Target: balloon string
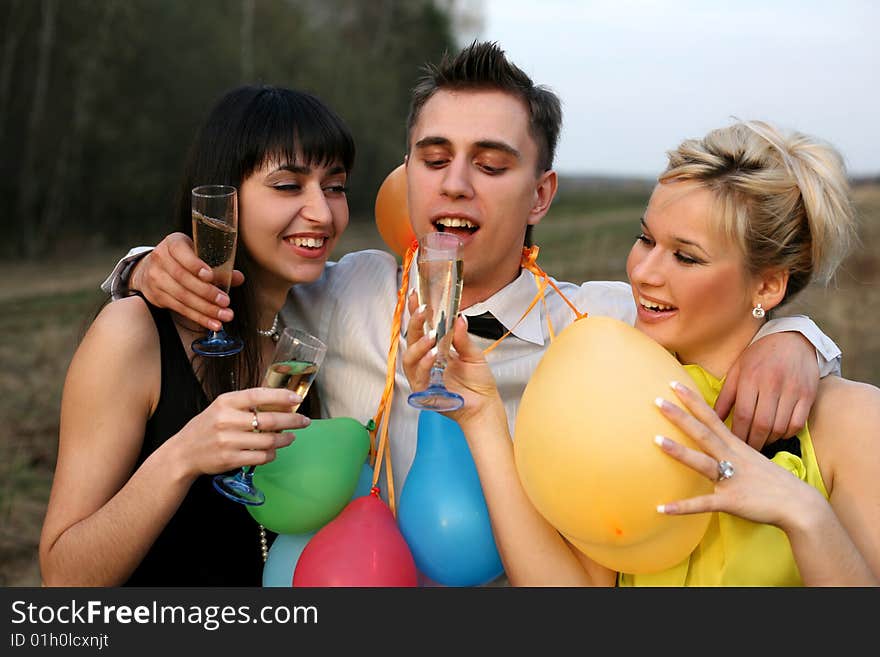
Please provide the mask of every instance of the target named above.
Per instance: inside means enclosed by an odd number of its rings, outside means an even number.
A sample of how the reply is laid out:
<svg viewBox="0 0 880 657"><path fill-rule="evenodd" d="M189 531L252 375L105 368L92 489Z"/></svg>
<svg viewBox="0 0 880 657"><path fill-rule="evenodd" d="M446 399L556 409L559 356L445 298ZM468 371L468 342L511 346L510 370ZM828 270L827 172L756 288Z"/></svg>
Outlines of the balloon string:
<svg viewBox="0 0 880 657"><path fill-rule="evenodd" d="M413 259L418 246L417 240L413 240L404 256L402 266L402 278L398 293L397 301L392 322L389 350L388 354L385 385L378 409L373 419L373 428L370 433L371 445L370 462L374 469L372 483L372 487L376 489L381 470L383 455L386 468L386 478L388 489L389 508L396 518L396 509L390 451L387 446L390 417L385 415L390 409L394 393L396 370L396 364L399 347L402 318L409 286L409 275Z"/></svg>
<svg viewBox="0 0 880 657"><path fill-rule="evenodd" d="M521 260L521 267L533 273L538 287L538 292L514 326L483 351L484 355L494 350L531 311L540 300L545 310L551 343L555 336L553 327L549 312L547 312L545 291L548 285L554 289L571 309L576 317L576 321L587 316L587 312L582 314L557 286L550 277L537 263L539 248L536 244L532 246L523 248Z"/></svg>

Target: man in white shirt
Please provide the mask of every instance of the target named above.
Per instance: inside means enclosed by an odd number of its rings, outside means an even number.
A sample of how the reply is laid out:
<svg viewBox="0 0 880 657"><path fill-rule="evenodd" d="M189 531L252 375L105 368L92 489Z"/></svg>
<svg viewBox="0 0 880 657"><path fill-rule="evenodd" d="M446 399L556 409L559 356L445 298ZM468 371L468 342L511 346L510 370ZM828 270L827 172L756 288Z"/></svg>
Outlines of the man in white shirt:
<svg viewBox="0 0 880 657"><path fill-rule="evenodd" d="M492 43L476 43L436 67L429 67L414 91L409 121L406 167L410 218L416 235L436 230L456 232L464 243L464 286L461 305L463 314L473 317L489 311L511 334L486 356L496 378L511 426L527 381L549 343L548 319L557 333L575 319L572 311L556 292L548 288L545 299L522 317L539 290L533 274L520 268L522 245L529 242L531 229L544 217L556 193L557 176L551 167L561 123L560 100L549 90L537 86ZM320 336L329 346L316 384L323 417L349 416L365 422L375 415L385 386L389 341L402 272L395 257L383 251L354 252L327 266L320 280L292 288L281 314L285 325L299 326ZM728 409L736 400L735 432L758 448L768 439L791 435L805 423L820 375L839 371L840 350L805 317L771 321L749 349L718 404ZM168 307L211 329L230 318L226 296L210 283L210 271L195 257L189 237L177 234L168 237L135 267L130 283L156 305ZM398 360L388 433L395 490L401 492L416 451L418 411L406 403L409 387ZM622 282L586 282L581 285L558 283L559 289L583 312L634 322L635 307L629 285ZM103 288L118 294L125 277L117 275L136 261L134 256L122 260ZM494 338L477 338L479 345L490 346ZM401 325L404 332L409 318L405 310ZM414 264L410 287L417 281Z"/></svg>

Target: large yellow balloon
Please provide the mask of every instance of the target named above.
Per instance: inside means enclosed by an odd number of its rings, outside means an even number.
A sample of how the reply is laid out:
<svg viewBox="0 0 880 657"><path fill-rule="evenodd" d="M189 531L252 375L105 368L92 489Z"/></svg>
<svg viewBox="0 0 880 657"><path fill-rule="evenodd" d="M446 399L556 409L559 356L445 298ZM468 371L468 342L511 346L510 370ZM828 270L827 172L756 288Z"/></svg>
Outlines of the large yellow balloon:
<svg viewBox="0 0 880 657"><path fill-rule="evenodd" d="M402 257L412 242L416 239L410 222L408 211L405 165L401 164L392 171L383 182L378 191L375 203L375 219L380 235L391 250L398 255Z"/></svg>
<svg viewBox="0 0 880 657"><path fill-rule="evenodd" d="M604 317L588 317L573 323L559 334L547 350L526 387L516 419L514 444L516 467L527 494L539 512L576 547L597 562L617 571L631 573L655 572L677 564L689 555L703 536L711 515L707 514L668 516L656 512L656 505L711 492L713 483L662 452L652 439L659 433L695 449L693 441L663 417L653 401L659 396L678 404L669 386L670 380L689 382L687 371L664 348L636 329L620 321Z"/></svg>

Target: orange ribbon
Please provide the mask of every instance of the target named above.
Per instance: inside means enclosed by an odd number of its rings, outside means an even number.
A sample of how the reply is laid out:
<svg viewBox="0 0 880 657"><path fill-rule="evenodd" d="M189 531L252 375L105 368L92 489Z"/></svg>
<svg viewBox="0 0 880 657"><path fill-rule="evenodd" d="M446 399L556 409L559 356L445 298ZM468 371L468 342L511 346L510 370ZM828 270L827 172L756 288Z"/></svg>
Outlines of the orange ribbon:
<svg viewBox="0 0 880 657"><path fill-rule="evenodd" d="M550 314L547 310L545 293L548 285L553 288L571 309L575 315L575 321L586 317L588 313L581 313L576 307L562 292L547 273L537 264L539 248L536 244L522 249L521 268L533 273L539 290L515 325L482 352L486 354L494 350L531 311L540 299L545 309L551 343L555 336Z"/></svg>
<svg viewBox="0 0 880 657"><path fill-rule="evenodd" d="M397 357L399 348L402 316L409 287L409 275L413 259L419 243L414 239L405 253L402 266L402 280L398 292L397 300L392 322L390 341L387 363L385 387L382 394L377 411L372 420L373 427L370 432L371 446L370 462L374 469L371 488L376 489L380 474L383 457L385 462L389 509L396 518L396 511L390 450L387 446L390 417L385 415L390 409L393 398Z"/></svg>

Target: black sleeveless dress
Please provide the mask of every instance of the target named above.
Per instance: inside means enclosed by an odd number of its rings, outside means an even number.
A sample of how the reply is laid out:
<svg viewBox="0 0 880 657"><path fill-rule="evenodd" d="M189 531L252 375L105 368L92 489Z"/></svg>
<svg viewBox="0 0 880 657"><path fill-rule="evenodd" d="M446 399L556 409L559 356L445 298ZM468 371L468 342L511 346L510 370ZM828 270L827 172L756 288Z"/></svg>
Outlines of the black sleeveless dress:
<svg viewBox="0 0 880 657"><path fill-rule="evenodd" d="M261 586L263 564L261 551L259 526L243 505L225 498L212 487L212 476L202 475L195 480L180 506L124 586L154 586L179 587L214 586ZM151 312L159 334L161 353L161 390L157 408L146 426L143 446L135 467L139 467L148 456L208 405L203 389L194 374L169 312L155 307L144 300ZM275 535L267 532L271 540Z"/></svg>

